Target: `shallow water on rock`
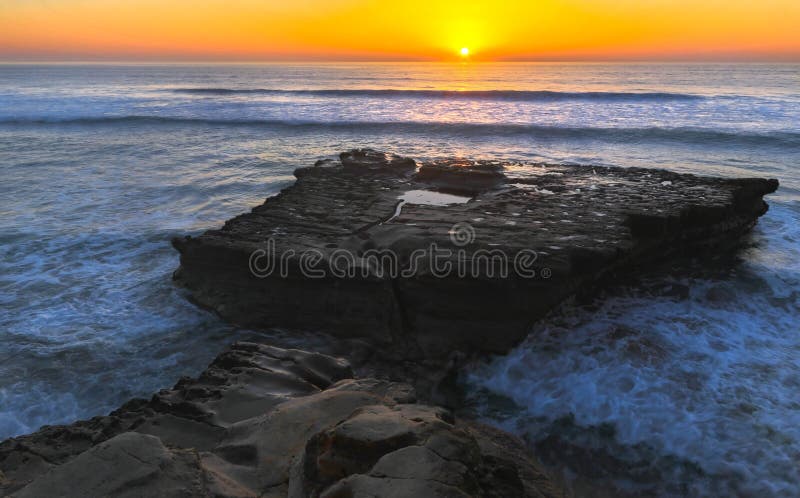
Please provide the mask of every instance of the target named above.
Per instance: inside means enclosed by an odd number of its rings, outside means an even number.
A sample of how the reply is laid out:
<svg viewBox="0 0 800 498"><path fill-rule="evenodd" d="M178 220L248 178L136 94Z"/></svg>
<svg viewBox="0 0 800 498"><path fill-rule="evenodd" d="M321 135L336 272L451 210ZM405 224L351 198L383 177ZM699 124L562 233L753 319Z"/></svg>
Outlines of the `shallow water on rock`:
<svg viewBox="0 0 800 498"><path fill-rule="evenodd" d="M410 204L444 206L455 204L465 203L469 201L470 197L454 195L430 190L411 190L402 194L398 199Z"/></svg>

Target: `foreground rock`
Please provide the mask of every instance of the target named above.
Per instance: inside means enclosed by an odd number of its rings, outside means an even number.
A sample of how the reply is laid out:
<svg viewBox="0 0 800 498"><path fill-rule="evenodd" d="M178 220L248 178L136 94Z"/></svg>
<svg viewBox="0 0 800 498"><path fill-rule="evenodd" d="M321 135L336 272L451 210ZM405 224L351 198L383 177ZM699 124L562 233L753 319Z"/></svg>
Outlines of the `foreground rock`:
<svg viewBox="0 0 800 498"><path fill-rule="evenodd" d="M173 389L161 391L150 400L133 400L109 415L65 426L45 427L39 432L0 443L0 494L21 497L155 496L304 497L430 496L547 497L562 495L515 437L478 424L457 420L446 410L416 403L413 389L406 384L370 379L354 379L346 362L318 354L241 342L219 356L198 379L182 379Z"/></svg>
<svg viewBox="0 0 800 498"><path fill-rule="evenodd" d="M191 290L195 300L238 324L260 327L282 326L326 331L337 335L365 337L407 357L438 356L457 349L503 352L525 337L531 323L568 298L618 274L632 272L676 256L715 254L728 248L767 211L762 196L777 190L777 180L707 178L658 170L554 165L522 166L490 162L448 161L417 165L413 160L366 150L343 153L338 161L324 161L296 171L297 182L250 212L228 221L222 229L173 241L182 256L176 279Z"/></svg>

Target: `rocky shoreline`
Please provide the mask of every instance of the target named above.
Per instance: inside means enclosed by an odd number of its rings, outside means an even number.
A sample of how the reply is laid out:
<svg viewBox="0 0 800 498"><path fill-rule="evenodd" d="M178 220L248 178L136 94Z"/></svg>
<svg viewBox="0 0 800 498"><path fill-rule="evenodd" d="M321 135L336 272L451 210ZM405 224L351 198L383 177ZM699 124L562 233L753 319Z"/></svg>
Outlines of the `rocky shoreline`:
<svg viewBox="0 0 800 498"><path fill-rule="evenodd" d="M455 418L449 410L418 403L413 387L407 384L369 378L355 379L347 361L323 355L253 343L237 343L218 356L197 379L182 378L172 389L162 390L149 400L134 399L110 414L65 426L44 427L36 433L0 442L0 493L17 497L96 496L181 496L272 497L422 496L554 497L564 494L529 454L520 440L483 424Z"/></svg>
<svg viewBox="0 0 800 498"><path fill-rule="evenodd" d="M446 388L464 355L506 352L526 336L530 325L568 300L593 293L606 284L685 257L702 259L729 252L767 209L763 196L777 190L777 180L708 178L654 170L558 165L520 165L486 161L449 160L420 164L411 159L365 149L342 153L338 161L326 160L294 172L298 182L252 210L203 235L173 240L182 263L174 279L189 290L193 300L235 323L254 328L281 327L331 333L342 346L335 356L248 342L235 343L195 379L186 378L148 400L134 399L110 414L65 426L54 426L0 443L0 495L27 496L537 496L565 496L565 492L516 437L453 414L459 400Z"/></svg>

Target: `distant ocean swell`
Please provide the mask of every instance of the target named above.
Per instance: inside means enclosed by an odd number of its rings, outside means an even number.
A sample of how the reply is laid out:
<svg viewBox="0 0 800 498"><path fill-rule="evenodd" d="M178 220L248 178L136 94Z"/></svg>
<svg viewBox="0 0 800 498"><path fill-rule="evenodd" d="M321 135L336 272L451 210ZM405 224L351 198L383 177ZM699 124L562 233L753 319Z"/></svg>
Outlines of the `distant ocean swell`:
<svg viewBox="0 0 800 498"><path fill-rule="evenodd" d="M678 127L674 128L656 127L624 128L551 126L528 124L497 124L491 123L386 121L382 122L366 121L341 121L337 122L292 120L254 119L213 119L190 117L130 115L126 116L113 116L66 118L19 118L0 119L0 125L63 125L67 124L100 126L105 125L164 125L175 124L244 127L257 127L319 131L326 130L360 132L367 134L375 133L440 134L457 134L463 136L522 136L527 135L541 139L574 139L629 142L638 141L672 141L687 144L732 144L758 146L791 147L800 147L800 133L779 131L767 132L749 132L691 127Z"/></svg>
<svg viewBox="0 0 800 498"><path fill-rule="evenodd" d="M257 89L206 88L178 88L170 90L176 93L200 95L286 95L330 97L350 97L411 98L474 99L541 102L558 101L607 101L622 102L703 100L703 96L690 94L659 92L603 92L599 91L581 92L503 90L463 90L389 89L327 89L303 90Z"/></svg>

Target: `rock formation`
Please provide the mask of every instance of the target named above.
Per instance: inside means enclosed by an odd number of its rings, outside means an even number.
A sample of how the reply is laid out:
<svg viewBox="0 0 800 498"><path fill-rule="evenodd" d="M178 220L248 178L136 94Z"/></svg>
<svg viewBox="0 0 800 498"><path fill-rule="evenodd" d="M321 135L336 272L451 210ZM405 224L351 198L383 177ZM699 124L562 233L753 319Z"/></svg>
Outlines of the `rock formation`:
<svg viewBox="0 0 800 498"><path fill-rule="evenodd" d="M172 389L160 391L149 400L133 400L111 414L66 426L43 427L40 431L0 443L0 494L18 497L105 496L342 497L452 497L465 496L508 497L553 497L563 495L514 437L480 424L456 419L446 410L416 403L414 390L405 384L373 379L353 379L348 363L333 357L251 343L237 343L220 355L198 379L181 379Z"/></svg>
<svg viewBox="0 0 800 498"><path fill-rule="evenodd" d="M591 290L608 277L639 270L669 258L726 250L768 209L762 197L778 188L777 180L710 178L651 169L551 165L541 164L530 167L487 161L440 161L419 165L410 159L368 150L356 150L296 171L297 182L250 212L228 221L221 229L172 241L182 257L175 279L192 291L193 299L233 322L252 327L289 327L325 331L339 336L362 337L411 358L442 356L454 350L504 352L524 338L533 322L571 296Z"/></svg>

